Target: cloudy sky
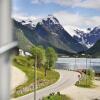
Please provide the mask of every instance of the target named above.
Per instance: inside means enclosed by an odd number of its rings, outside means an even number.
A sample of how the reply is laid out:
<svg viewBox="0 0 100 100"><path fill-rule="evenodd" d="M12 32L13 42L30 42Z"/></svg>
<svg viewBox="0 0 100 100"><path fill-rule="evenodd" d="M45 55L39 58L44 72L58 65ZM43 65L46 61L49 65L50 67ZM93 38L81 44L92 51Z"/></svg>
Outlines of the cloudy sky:
<svg viewBox="0 0 100 100"><path fill-rule="evenodd" d="M100 0L13 0L13 14L12 12L13 17L21 18L25 18L30 17L34 19L41 18L42 18L48 15L53 15L57 17L62 25L65 26L69 25L70 26L78 27L82 28L93 27L100 25Z"/></svg>

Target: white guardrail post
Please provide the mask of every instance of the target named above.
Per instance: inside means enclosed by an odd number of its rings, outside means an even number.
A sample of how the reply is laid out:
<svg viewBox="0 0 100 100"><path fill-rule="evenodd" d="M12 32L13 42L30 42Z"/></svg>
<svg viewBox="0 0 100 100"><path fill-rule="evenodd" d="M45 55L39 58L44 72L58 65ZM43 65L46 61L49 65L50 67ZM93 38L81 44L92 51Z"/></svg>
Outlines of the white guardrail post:
<svg viewBox="0 0 100 100"><path fill-rule="evenodd" d="M11 1L9 0L0 0L0 100L10 100L10 53L11 49L13 49L16 45L17 47L17 42L14 42L12 30L11 19Z"/></svg>

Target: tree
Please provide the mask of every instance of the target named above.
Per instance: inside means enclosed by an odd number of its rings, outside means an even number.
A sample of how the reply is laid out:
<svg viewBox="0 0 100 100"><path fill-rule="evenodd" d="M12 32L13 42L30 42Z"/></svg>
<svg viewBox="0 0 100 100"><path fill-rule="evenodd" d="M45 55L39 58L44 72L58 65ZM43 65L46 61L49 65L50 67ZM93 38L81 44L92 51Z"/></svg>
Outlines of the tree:
<svg viewBox="0 0 100 100"><path fill-rule="evenodd" d="M48 67L48 63L47 60L44 66L44 74L46 78L47 75L47 71Z"/></svg>
<svg viewBox="0 0 100 100"><path fill-rule="evenodd" d="M55 66L55 62L57 61L57 55L54 49L50 47L49 46L46 50L46 60L47 58L46 64L48 67L48 69L50 69ZM46 66L46 68L47 68L47 67Z"/></svg>
<svg viewBox="0 0 100 100"><path fill-rule="evenodd" d="M37 56L37 68L39 68L44 65L46 60L45 53L45 49L44 48L39 46L39 47L34 46L34 47L31 48L32 59L33 58L34 60Z"/></svg>

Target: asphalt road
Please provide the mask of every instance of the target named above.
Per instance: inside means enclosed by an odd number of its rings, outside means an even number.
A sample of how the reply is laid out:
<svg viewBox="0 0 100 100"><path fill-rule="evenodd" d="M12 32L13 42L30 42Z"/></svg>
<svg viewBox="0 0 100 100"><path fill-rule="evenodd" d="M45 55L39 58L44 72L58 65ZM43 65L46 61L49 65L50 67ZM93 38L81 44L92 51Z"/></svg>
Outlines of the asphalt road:
<svg viewBox="0 0 100 100"><path fill-rule="evenodd" d="M78 79L78 75L79 73L71 71L61 70L57 70L60 74L60 79L54 84L42 89L37 91L37 93L36 98L37 96L36 100L41 100L41 98L42 98L49 95L50 93L54 92L58 92L63 90L63 89L72 85L75 84ZM18 98L16 99L14 100L34 100L34 93L32 93Z"/></svg>

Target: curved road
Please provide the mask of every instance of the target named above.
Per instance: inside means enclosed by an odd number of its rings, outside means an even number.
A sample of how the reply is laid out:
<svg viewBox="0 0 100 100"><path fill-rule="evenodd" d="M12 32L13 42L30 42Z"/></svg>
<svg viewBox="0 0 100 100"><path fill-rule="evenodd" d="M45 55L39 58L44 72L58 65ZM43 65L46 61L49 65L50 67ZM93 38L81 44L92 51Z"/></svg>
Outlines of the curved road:
<svg viewBox="0 0 100 100"><path fill-rule="evenodd" d="M60 74L60 79L54 84L42 89L37 91L37 99L35 100L41 100L41 98L46 96L53 92L57 92L63 90L63 89L72 85L75 84L75 83L78 79L78 75L79 73L71 71L61 70L57 70ZM18 98L15 100L34 100L34 96L33 98L34 94L32 93Z"/></svg>

